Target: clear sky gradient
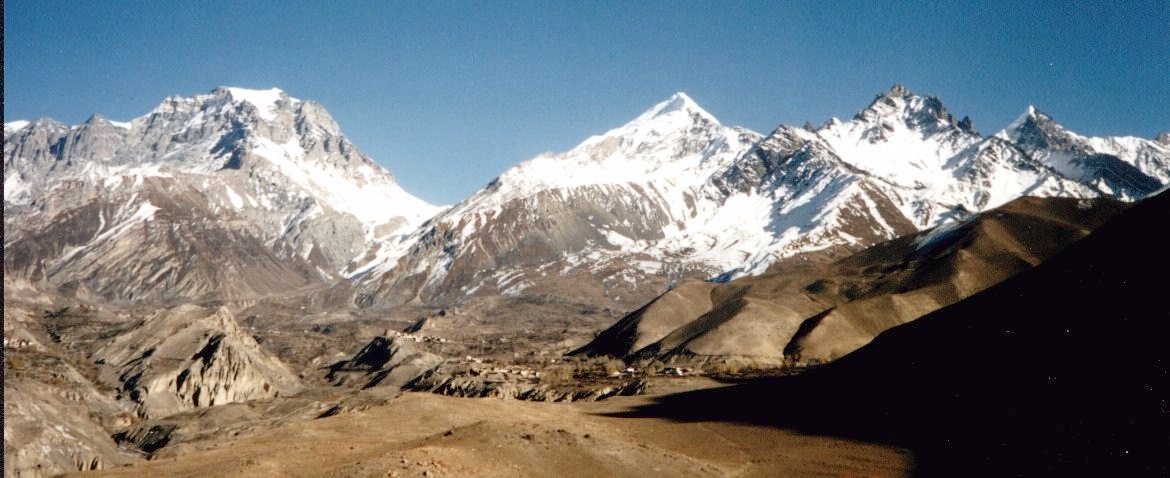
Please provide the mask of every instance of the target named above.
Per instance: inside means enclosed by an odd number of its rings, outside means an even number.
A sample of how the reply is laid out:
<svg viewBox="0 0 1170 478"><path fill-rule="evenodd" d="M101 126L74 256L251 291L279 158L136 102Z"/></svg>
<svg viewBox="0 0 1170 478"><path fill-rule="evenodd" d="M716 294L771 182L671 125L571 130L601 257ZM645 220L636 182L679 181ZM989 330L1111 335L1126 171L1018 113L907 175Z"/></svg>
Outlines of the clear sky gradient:
<svg viewBox="0 0 1170 478"><path fill-rule="evenodd" d="M220 86L280 87L292 96L322 102L357 146L396 175L406 189L433 203L448 204L460 201L512 165L546 151L565 151L590 136L619 126L676 91L684 91L724 123L767 133L780 124L822 123L831 117L848 118L893 84L902 83L914 92L939 96L955 115L969 115L981 133L994 134L1032 104L1081 134L1151 136L1170 129L1170 2L1163 0L1106 2L959 2L827 1L442 2L258 1L225 2L5 0L4 5L4 121L45 117L78 124L95 112L120 121L143 115L167 96L201 94Z"/></svg>

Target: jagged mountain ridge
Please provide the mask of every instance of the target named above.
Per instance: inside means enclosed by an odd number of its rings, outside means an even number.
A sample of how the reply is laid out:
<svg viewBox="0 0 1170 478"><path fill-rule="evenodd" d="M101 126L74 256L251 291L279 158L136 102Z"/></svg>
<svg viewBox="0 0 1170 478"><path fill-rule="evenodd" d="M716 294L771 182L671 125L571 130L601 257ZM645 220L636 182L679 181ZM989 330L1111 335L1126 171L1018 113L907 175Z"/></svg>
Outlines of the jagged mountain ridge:
<svg viewBox="0 0 1170 478"><path fill-rule="evenodd" d="M5 124L5 169L6 275L22 276L50 287L85 290L111 300L225 300L261 297L329 283L380 238L405 234L439 209L403 191L389 173L358 151L320 104L294 99L281 91L219 88L206 95L168 98L150 113L123 124L95 115L82 125L68 126L46 119Z"/></svg>
<svg viewBox="0 0 1170 478"><path fill-rule="evenodd" d="M169 98L149 114L123 124L97 116L74 128L47 120L5 124L5 199L8 258L4 269L45 286L120 300L231 300L292 294L343 278L353 278L358 305L451 304L476 296L569 296L579 301L641 305L681 277L725 279L759 273L792 257L834 257L999 205L1021 195L1137 199L1170 181L1170 150L1165 143L1134 138L1085 138L1069 132L1033 109L996 136L980 136L969 119L956 120L940 100L895 86L847 122L834 119L819 128L781 126L767 136L723 125L683 93L676 94L625 125L589 139L567 153L542 155L511 168L477 194L447 210L430 206L402 191L387 173L355 149L320 105L291 98L282 92L220 88L207 95Z"/></svg>
<svg viewBox="0 0 1170 478"><path fill-rule="evenodd" d="M982 137L967 117L957 121L936 97L920 96L896 85L849 121L832 120L819 128L779 127L767 137L725 126L680 92L624 126L587 140L566 154L539 156L511 169L469 199L440 214L358 280L358 304L419 302L453 303L477 294L556 294L613 301L626 298L633 306L648 299L648 293L684 276L722 279L762 273L779 260L816 253L830 258L992 208L1024 195L1085 198L1103 195L1129 200L1146 195L1170 180L1162 171L1170 164L1170 150L1160 143L1132 138L1081 139L1088 149L1120 144L1141 153L1113 155L1103 150L1093 154L1111 158L1107 171L1120 170L1138 180L1136 188L1119 188L1101 174L1072 174L1060 157L1011 133Z"/></svg>

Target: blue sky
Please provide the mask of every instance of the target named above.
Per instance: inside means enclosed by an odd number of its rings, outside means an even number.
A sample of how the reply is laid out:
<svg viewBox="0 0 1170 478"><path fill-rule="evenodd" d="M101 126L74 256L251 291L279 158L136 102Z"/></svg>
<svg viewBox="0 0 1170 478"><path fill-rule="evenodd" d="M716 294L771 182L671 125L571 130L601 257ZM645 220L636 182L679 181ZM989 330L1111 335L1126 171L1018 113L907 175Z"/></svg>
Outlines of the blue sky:
<svg viewBox="0 0 1170 478"><path fill-rule="evenodd" d="M970 116L983 134L994 133L1032 104L1081 134L1151 136L1170 129L1170 3L1164 0L1112 2L787 2L775 1L503 2L216 2L8 0L4 2L4 121L46 117L77 124L96 112L120 121L143 115L167 96L205 93L218 86L280 87L292 96L322 102L357 146L395 174L406 189L434 203L460 201L510 166L545 151L566 151L587 137L619 126L676 91L684 91L725 124L744 126L766 134L780 124L821 123L834 116L848 118L896 82L918 93L938 95L954 114Z"/></svg>

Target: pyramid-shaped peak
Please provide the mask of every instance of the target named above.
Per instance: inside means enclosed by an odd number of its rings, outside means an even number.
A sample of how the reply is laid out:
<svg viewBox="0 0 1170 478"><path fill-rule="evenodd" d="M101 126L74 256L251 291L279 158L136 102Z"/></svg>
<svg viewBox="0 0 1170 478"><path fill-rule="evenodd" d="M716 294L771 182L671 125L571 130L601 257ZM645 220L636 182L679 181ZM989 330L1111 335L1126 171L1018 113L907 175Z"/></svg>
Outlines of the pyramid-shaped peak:
<svg viewBox="0 0 1170 478"><path fill-rule="evenodd" d="M1034 121L1045 118L1050 119L1046 114L1039 110L1033 105L1028 105L1024 112L1012 123L1016 126L1021 125L1030 120Z"/></svg>
<svg viewBox="0 0 1170 478"><path fill-rule="evenodd" d="M1067 134L1062 126L1045 113L1030 104L1023 113L995 136L1014 142L1019 145L1028 145L1043 148L1049 147L1050 143Z"/></svg>
<svg viewBox="0 0 1170 478"><path fill-rule="evenodd" d="M694 104L694 101L684 92L679 91L673 94L668 100L675 101L679 101Z"/></svg>
<svg viewBox="0 0 1170 478"><path fill-rule="evenodd" d="M1010 132L1018 130L1022 128L1034 128L1041 125L1054 122L1051 117L1038 109L1033 105L1029 105L1024 112L1006 127L1004 131Z"/></svg>
<svg viewBox="0 0 1170 478"><path fill-rule="evenodd" d="M697 116L711 122L718 124L717 119L698 105L685 92L677 92L668 99L657 104L638 117L636 121L641 121L679 113L694 117Z"/></svg>

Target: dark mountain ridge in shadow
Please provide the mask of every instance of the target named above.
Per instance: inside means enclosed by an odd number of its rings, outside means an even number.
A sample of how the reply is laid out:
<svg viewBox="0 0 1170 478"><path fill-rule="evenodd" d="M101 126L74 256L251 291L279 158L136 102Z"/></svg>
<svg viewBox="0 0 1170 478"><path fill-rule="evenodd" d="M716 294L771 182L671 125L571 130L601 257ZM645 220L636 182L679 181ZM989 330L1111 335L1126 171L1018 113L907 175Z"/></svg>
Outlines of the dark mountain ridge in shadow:
<svg viewBox="0 0 1170 478"><path fill-rule="evenodd" d="M838 435L905 446L915 450L917 474L928 476L979 475L1165 475L1170 472L1170 354L1164 331L1170 317L1165 274L1170 268L1169 244L1159 227L1170 222L1170 193L1163 193L1137 205L1045 263L967 299L915 321L884 332L870 344L836 362L799 376L764 379L727 387L672 395L623 415L664 417L684 421L731 421L789 427L812 433Z"/></svg>

